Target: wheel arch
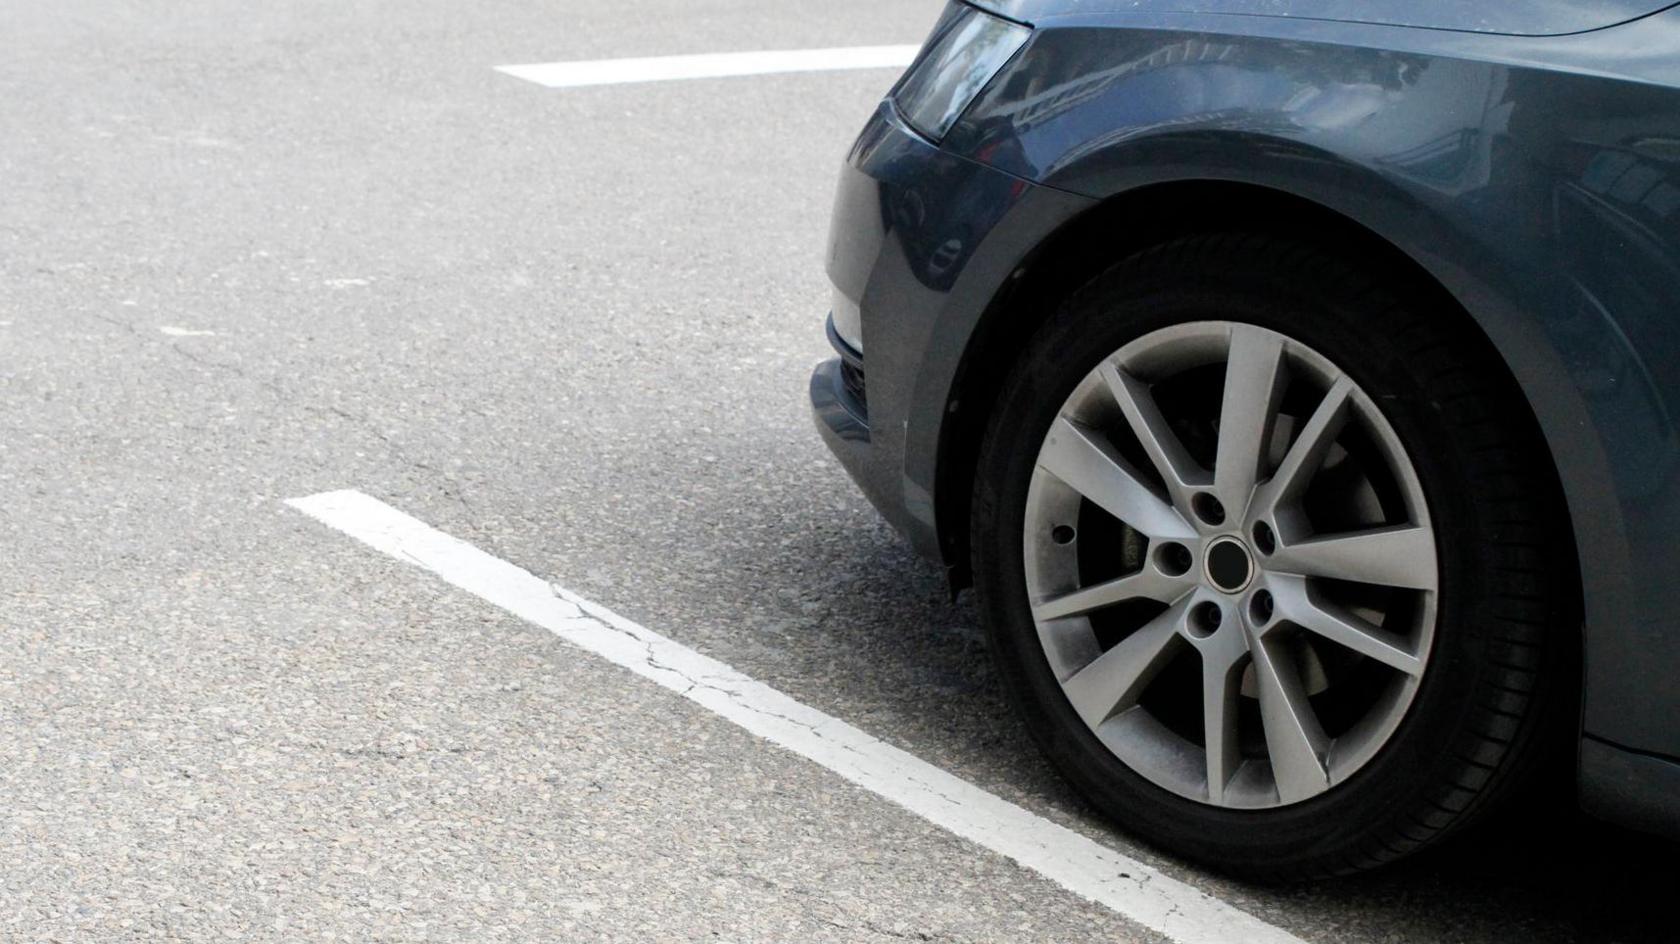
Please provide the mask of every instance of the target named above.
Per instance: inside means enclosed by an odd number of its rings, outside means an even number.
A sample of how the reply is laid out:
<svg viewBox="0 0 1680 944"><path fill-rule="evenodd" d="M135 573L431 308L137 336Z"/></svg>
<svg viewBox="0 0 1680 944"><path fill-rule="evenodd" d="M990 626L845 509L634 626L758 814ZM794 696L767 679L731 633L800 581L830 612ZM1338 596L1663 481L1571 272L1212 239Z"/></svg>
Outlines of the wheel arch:
<svg viewBox="0 0 1680 944"><path fill-rule="evenodd" d="M940 542L956 591L969 585L968 537L976 458L999 389L1016 353L1073 289L1128 254L1174 238L1209 231L1267 232L1324 243L1395 272L1397 285L1420 302L1474 325L1524 396L1547 454L1556 494L1565 507L1577 605L1585 604L1591 581L1579 564L1583 529L1616 525L1603 517L1605 508L1583 507L1559 465L1559 438L1552 436L1533 396L1537 384L1556 395L1565 378L1532 364L1525 378L1463 297L1478 294L1474 279L1455 287L1391 239L1344 212L1302 195L1264 185L1227 179L1180 179L1147 184L1105 199L1060 227L1028 253L988 304L970 336L953 378L948 412L940 433L933 504ZM1619 533L1587 534L1588 544L1620 543ZM1576 455L1577 475L1591 476L1590 463ZM1443 257L1434 261L1451 272L1457 269ZM1571 620L1579 626L1582 611Z"/></svg>

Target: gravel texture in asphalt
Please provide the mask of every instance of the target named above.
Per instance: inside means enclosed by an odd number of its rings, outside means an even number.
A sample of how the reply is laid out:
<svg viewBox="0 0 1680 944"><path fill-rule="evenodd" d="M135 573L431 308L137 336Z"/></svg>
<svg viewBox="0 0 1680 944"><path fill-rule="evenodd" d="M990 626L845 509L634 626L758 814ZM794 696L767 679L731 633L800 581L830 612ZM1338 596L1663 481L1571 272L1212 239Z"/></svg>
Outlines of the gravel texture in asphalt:
<svg viewBox="0 0 1680 944"><path fill-rule="evenodd" d="M1118 835L1045 767L1000 699L972 613L871 511L810 429L804 380L826 351L823 246L835 168L893 73L864 71L551 90L492 71L501 63L916 42L939 12L935 2L441 3L65 0L7 9L0 47L0 608L0 938L15 940L217 939L741 941L1150 941L1150 933L555 638L318 526L282 500L353 487L563 585L1059 823L1132 855L1313 942L1661 941L1676 873L1674 848L1566 814L1515 815L1380 875L1306 888L1257 890L1198 872Z"/></svg>

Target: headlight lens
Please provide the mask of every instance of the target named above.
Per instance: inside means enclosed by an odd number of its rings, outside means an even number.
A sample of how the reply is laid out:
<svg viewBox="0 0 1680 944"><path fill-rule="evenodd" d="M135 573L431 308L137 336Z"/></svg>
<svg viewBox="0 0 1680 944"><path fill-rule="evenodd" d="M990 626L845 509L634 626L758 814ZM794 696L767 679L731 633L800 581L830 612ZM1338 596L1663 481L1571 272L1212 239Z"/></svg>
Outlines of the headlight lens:
<svg viewBox="0 0 1680 944"><path fill-rule="evenodd" d="M925 48L895 89L892 98L907 124L934 142L942 139L977 94L1022 46L1030 35L1030 28L960 4L953 4L942 18Z"/></svg>

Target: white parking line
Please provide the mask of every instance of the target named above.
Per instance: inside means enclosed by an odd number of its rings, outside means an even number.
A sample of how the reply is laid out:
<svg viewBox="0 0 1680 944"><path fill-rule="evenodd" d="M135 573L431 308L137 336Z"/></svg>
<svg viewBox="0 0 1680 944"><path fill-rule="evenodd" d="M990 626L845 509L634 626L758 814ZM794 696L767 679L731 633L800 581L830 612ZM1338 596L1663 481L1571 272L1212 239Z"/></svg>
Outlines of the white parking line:
<svg viewBox="0 0 1680 944"><path fill-rule="evenodd" d="M342 490L289 500L288 504L383 553L415 565L569 642L661 685L731 721L750 732L832 770L848 780L964 838L1003 855L1063 887L1182 944L1301 944L1299 939L1193 887L992 794L742 674L724 664L629 621L357 491Z"/></svg>
<svg viewBox="0 0 1680 944"><path fill-rule="evenodd" d="M915 44L859 47L708 54L524 64L495 66L496 71L553 88L783 73L905 67L912 61L919 48Z"/></svg>

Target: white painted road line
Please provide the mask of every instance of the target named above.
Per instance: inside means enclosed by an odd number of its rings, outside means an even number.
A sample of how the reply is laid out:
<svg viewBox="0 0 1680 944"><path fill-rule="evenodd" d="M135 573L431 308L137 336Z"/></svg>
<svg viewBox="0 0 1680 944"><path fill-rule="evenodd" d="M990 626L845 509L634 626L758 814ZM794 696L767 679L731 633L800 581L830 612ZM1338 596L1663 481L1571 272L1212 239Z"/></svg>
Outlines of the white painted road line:
<svg viewBox="0 0 1680 944"><path fill-rule="evenodd" d="M495 67L496 71L553 88L785 73L906 67L920 48L914 44L858 47L687 55L508 65Z"/></svg>
<svg viewBox="0 0 1680 944"><path fill-rule="evenodd" d="M1182 944L1302 944L1298 938L1197 889L977 787L732 669L724 664L629 621L357 491L343 490L288 500L289 505L389 556L411 563L571 643L672 690L761 737L817 763L957 835L1003 855L1063 887Z"/></svg>

